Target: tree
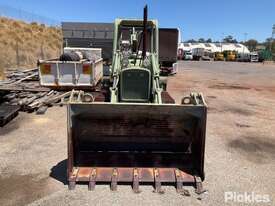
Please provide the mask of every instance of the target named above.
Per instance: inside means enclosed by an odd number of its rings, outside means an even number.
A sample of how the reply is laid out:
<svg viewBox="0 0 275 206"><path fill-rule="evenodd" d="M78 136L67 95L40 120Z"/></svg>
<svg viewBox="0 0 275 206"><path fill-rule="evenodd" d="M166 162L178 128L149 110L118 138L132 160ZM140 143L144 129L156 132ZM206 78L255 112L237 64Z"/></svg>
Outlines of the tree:
<svg viewBox="0 0 275 206"><path fill-rule="evenodd" d="M200 43L204 43L205 41L205 39L203 38L199 38L198 41Z"/></svg>
<svg viewBox="0 0 275 206"><path fill-rule="evenodd" d="M212 43L212 39L210 38L209 38L205 41L208 43Z"/></svg>
<svg viewBox="0 0 275 206"><path fill-rule="evenodd" d="M250 51L255 51L258 44L258 41L254 39L251 39L249 40L244 43L248 48Z"/></svg>
<svg viewBox="0 0 275 206"><path fill-rule="evenodd" d="M193 39L189 39L191 40L188 40L185 42L190 43L196 43L197 41Z"/></svg>
<svg viewBox="0 0 275 206"><path fill-rule="evenodd" d="M237 43L239 42L235 39L234 39L232 35L229 35L223 39L223 42L228 43Z"/></svg>
<svg viewBox="0 0 275 206"><path fill-rule="evenodd" d="M267 38L265 42L264 43L264 44L267 49L272 51L272 53L275 53L275 40L271 38Z"/></svg>
<svg viewBox="0 0 275 206"><path fill-rule="evenodd" d="M190 39L185 42L190 43L212 43L212 39L210 38L206 39L202 38L197 39L199 40L191 39Z"/></svg>

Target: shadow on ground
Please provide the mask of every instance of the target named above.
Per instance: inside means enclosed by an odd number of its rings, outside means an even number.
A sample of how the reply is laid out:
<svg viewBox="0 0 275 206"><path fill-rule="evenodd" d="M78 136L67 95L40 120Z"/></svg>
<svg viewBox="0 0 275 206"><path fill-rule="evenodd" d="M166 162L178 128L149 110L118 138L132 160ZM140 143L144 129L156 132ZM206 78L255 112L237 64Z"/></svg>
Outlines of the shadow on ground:
<svg viewBox="0 0 275 206"><path fill-rule="evenodd" d="M231 140L228 144L228 146L232 148L246 158L246 159L255 163L262 164L269 163L271 159L275 159L275 144L273 140L269 138L261 136L243 136L238 139Z"/></svg>
<svg viewBox="0 0 275 206"><path fill-rule="evenodd" d="M67 159L61 161L56 165L51 168L50 178L51 177L61 182L65 185L69 184L67 182Z"/></svg>
<svg viewBox="0 0 275 206"><path fill-rule="evenodd" d="M19 118L17 114L17 116L15 118L8 122L2 127L0 127L0 136L4 136L10 133L15 131L15 130L19 129L20 125L18 118Z"/></svg>
<svg viewBox="0 0 275 206"><path fill-rule="evenodd" d="M25 205L39 199L44 197L56 191L57 190L55 186L54 182L52 182L50 178L46 177L41 179L38 174L22 175L18 175L14 174L9 177L0 177L0 206L12 206Z"/></svg>

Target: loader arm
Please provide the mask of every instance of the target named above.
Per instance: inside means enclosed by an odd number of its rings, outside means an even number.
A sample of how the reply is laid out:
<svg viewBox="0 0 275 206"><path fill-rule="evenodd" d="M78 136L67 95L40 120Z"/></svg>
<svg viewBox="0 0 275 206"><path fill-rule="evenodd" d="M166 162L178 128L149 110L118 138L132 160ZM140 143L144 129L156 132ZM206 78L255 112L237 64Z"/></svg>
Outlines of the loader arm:
<svg viewBox="0 0 275 206"><path fill-rule="evenodd" d="M161 94L162 90L160 87L159 78L160 71L157 59L158 59L157 55L156 54L152 54L151 57L152 66L153 72L153 90L154 94L153 94L155 98L154 99L154 103L161 104L162 104Z"/></svg>

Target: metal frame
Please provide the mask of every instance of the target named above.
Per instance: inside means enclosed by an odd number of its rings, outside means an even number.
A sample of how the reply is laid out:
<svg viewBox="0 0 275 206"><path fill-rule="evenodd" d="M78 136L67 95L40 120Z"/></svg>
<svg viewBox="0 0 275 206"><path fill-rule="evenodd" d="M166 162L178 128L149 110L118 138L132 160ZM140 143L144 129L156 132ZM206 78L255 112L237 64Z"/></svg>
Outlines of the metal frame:
<svg viewBox="0 0 275 206"><path fill-rule="evenodd" d="M115 103L119 101L117 84L119 81L121 70L121 55L117 48L118 44L118 37L119 29L121 26L142 27L143 25L143 20L135 19L116 19L114 25L114 31L113 52L112 73L111 77L113 81L113 85L110 89L111 93L111 102ZM151 48L150 59L152 63L150 70L151 70L152 76L152 92L154 97L153 102L156 103L160 104L162 103L161 96L161 89L159 85L159 76L160 72L159 65L159 58L158 54L159 48L159 40L158 21L156 20L148 20L146 25L152 27L151 44Z"/></svg>

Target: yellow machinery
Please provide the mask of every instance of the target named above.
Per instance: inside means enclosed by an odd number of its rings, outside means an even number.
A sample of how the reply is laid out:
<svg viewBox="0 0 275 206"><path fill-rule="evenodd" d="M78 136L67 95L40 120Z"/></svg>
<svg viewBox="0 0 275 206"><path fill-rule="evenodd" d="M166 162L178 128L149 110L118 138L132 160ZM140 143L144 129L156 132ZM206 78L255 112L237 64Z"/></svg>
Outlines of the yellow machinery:
<svg viewBox="0 0 275 206"><path fill-rule="evenodd" d="M236 57L237 55L235 51L231 51L227 50L229 51L224 51L224 56L226 61L236 61Z"/></svg>
<svg viewBox="0 0 275 206"><path fill-rule="evenodd" d="M217 61L224 61L225 60L224 55L222 52L215 52L214 55L214 60Z"/></svg>

